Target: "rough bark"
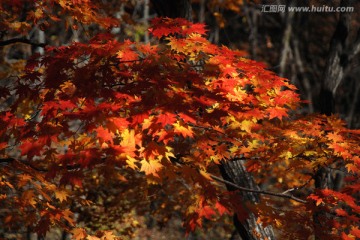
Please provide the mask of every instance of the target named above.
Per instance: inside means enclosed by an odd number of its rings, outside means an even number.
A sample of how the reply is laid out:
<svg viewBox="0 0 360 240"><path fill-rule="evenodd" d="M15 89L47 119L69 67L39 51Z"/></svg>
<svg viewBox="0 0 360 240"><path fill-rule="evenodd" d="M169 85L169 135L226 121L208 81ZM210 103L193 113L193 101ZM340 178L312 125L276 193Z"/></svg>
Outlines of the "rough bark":
<svg viewBox="0 0 360 240"><path fill-rule="evenodd" d="M279 67L280 67L279 71L279 75L283 77L285 74L287 63L291 49L290 45L292 37L292 32L293 24L295 13L293 12L288 12L285 18L285 28L282 41L283 48L280 56L280 60ZM290 1L289 6L295 6L295 5L294 1Z"/></svg>
<svg viewBox="0 0 360 240"><path fill-rule="evenodd" d="M344 71L348 65L349 61L349 53L347 53L347 48L346 41L348 37L349 32L351 13L341 13L339 21L331 41L330 49L324 76L323 81L323 90L331 91L334 96L338 87L344 76ZM354 1L348 0L341 0L341 7L346 7L351 6Z"/></svg>
<svg viewBox="0 0 360 240"><path fill-rule="evenodd" d="M249 212L249 216L243 221L241 223L236 215L234 217L234 224L239 234L243 240L247 240L266 239L270 240L275 238L272 227L270 226L265 227L261 224L257 222L257 218L253 213ZM224 179L246 188L255 189L260 189L258 185L255 182L252 176L246 169L244 165L244 160L234 159L235 160L223 162L220 168L221 172ZM247 192L239 192L243 200L255 203L259 201L259 194L255 193ZM230 186L227 186L228 190L231 191L237 190Z"/></svg>

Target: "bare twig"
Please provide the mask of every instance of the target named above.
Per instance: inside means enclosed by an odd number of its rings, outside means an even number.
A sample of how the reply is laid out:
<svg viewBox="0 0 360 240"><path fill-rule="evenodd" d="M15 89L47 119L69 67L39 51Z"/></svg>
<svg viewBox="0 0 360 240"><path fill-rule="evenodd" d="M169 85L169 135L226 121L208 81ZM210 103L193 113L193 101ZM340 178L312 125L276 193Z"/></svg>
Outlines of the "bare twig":
<svg viewBox="0 0 360 240"><path fill-rule="evenodd" d="M31 45L37 47L44 47L48 45L45 43L37 43L33 42L26 38L11 38L13 39L3 40L5 41L0 41L0 47L1 47L16 43L23 43Z"/></svg>
<svg viewBox="0 0 360 240"><path fill-rule="evenodd" d="M211 178L215 180L216 181L229 185L239 190L243 191L256 193L274 196L291 199L297 202L304 203L304 204L308 202L304 200L293 196L285 193L278 193L262 190L258 190L242 187L236 184L218 177L214 175L210 174Z"/></svg>
<svg viewBox="0 0 360 240"><path fill-rule="evenodd" d="M287 190L283 192L282 193L282 194L286 194L295 190L296 190L296 188L292 188Z"/></svg>
<svg viewBox="0 0 360 240"><path fill-rule="evenodd" d="M286 194L286 192L281 193L277 193L263 190L259 190L242 187L236 184L218 177L214 175L210 174L210 177L216 181L229 185L239 190L243 191L256 193L274 196L291 199L297 202L303 203L307 203L307 201L301 199L288 194ZM42 172L47 172L48 170L34 166L28 162L22 161L17 160L13 158L2 158L4 159L0 159L0 163L5 163L18 162L23 164L37 171ZM68 170L76 170L80 168L80 165L75 164L75 165L70 166L66 166L67 171Z"/></svg>
<svg viewBox="0 0 360 240"><path fill-rule="evenodd" d="M29 167L34 170L40 172L48 172L49 170L45 168L36 166L29 162L30 161L18 160L14 158L2 158L1 160L0 158L0 163L5 163L9 164L10 163L19 163L28 167ZM73 170L77 170L81 168L80 164L75 164L73 165L69 165L65 166L66 169L70 171Z"/></svg>

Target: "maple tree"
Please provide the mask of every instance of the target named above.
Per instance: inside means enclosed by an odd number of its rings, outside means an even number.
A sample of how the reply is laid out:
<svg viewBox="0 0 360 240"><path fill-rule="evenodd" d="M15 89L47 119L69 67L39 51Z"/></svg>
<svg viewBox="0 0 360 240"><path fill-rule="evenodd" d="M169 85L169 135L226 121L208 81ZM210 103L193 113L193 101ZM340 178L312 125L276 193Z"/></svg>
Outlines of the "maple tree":
<svg viewBox="0 0 360 240"><path fill-rule="evenodd" d="M127 40L118 42L111 33L98 34L86 43L75 42L68 46L46 46L43 54L34 54L9 85L1 86L3 106L0 121L1 186L0 203L6 214L0 214L3 227L19 230L24 225L43 236L55 224L73 234L74 239L93 238L113 239L115 235L111 230L99 232L92 238L80 224L82 209L97 203L97 191L107 187L118 192L105 201L111 208L117 210L116 216L122 218L133 211L145 212L144 206L155 200L160 203L154 212L164 218L179 209L184 215L184 224L188 232L202 226L204 219L214 220L223 214L235 214L240 222L253 213L260 224L274 226L283 237L292 239L308 237L354 239L359 237L359 174L360 170L359 130L348 130L342 121L335 116L314 115L298 116L296 110L301 102L294 86L265 68L264 64L247 59L244 52L214 45L207 40L205 25L178 18L154 18L149 31L156 40L147 44ZM49 1L84 24L95 22L106 28L114 24L115 20L99 15L94 4L89 1ZM256 184L268 185L265 190L236 185L231 179L222 178L219 165L244 158L246 168L254 177ZM347 173L344 187L338 191L314 188L316 172L324 165L339 170L342 166ZM35 6L27 21L57 20L44 2ZM30 25L25 22L12 22L10 16L1 26L11 31L27 31ZM259 194L257 203L247 200L238 192L251 192ZM325 213L320 219L322 228L313 228L317 220L312 216L320 210ZM13 7L22 1L8 1L3 4L2 13L8 13L7 7ZM131 235L131 231L124 230L118 234ZM13 96L13 101L6 105L6 101ZM78 220L73 213L80 213Z"/></svg>

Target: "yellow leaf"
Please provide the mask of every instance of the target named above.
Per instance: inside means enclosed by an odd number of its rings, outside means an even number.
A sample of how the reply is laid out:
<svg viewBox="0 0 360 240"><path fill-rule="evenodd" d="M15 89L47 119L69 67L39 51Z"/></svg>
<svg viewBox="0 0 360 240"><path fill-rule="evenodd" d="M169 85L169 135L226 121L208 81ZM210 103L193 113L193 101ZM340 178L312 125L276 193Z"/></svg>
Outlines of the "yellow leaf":
<svg viewBox="0 0 360 240"><path fill-rule="evenodd" d="M165 154L165 158L170 161L170 157L175 158L175 156L172 151L174 150L170 147L168 146L166 146L167 152Z"/></svg>
<svg viewBox="0 0 360 240"><path fill-rule="evenodd" d="M55 190L55 197L61 202L62 202L67 199L68 195L66 191L64 190Z"/></svg>
<svg viewBox="0 0 360 240"><path fill-rule="evenodd" d="M287 152L283 152L280 156L281 157L283 157L288 160L289 159L293 157L292 153L289 151L285 151Z"/></svg>
<svg viewBox="0 0 360 240"><path fill-rule="evenodd" d="M122 140L120 145L125 148L127 152L131 152L136 150L135 145L135 134L134 130L124 129L126 130L122 131L121 136Z"/></svg>
<svg viewBox="0 0 360 240"><path fill-rule="evenodd" d="M156 177L159 177L158 173L156 172L160 171L163 166L158 160L150 160L148 161L144 159L144 160L141 161L141 167L140 171L145 172L146 175L152 174L153 175Z"/></svg>
<svg viewBox="0 0 360 240"><path fill-rule="evenodd" d="M69 96L71 96L75 93L76 89L76 87L71 81L68 81L64 82L64 83L60 85L61 91L65 94Z"/></svg>
<svg viewBox="0 0 360 240"><path fill-rule="evenodd" d="M181 134L184 138L189 137L193 138L193 132L190 126L188 126L186 127L181 125L179 121L176 121L178 122L173 124L174 128L174 132L177 133Z"/></svg>
<svg viewBox="0 0 360 240"><path fill-rule="evenodd" d="M249 143L249 147L250 149L254 149L258 147L259 145L259 141L255 139L255 140L250 141Z"/></svg>
<svg viewBox="0 0 360 240"><path fill-rule="evenodd" d="M317 154L317 152L315 151L305 151L304 154L306 156L313 156Z"/></svg>
<svg viewBox="0 0 360 240"><path fill-rule="evenodd" d="M134 158L128 155L126 156L127 158L126 162L128 166L129 167L134 170L137 170L138 168L139 167L135 164L139 161Z"/></svg>
<svg viewBox="0 0 360 240"><path fill-rule="evenodd" d="M40 19L43 15L44 14L42 9L40 8L38 8L38 10L37 8L34 14L34 15L36 19Z"/></svg>
<svg viewBox="0 0 360 240"><path fill-rule="evenodd" d="M277 227L281 227L282 225L281 221L277 219L275 219L275 223Z"/></svg>
<svg viewBox="0 0 360 240"><path fill-rule="evenodd" d="M243 120L241 123L240 129L249 133L251 133L251 129L254 123L252 121L248 120Z"/></svg>
<svg viewBox="0 0 360 240"><path fill-rule="evenodd" d="M102 235L101 240L113 240L117 237L111 232L113 231L104 231L103 233L103 237Z"/></svg>
<svg viewBox="0 0 360 240"><path fill-rule="evenodd" d="M144 120L142 124L142 128L143 130L148 129L149 129L149 128L153 122L154 117L153 116L149 116L149 118L145 119Z"/></svg>
<svg viewBox="0 0 360 240"><path fill-rule="evenodd" d="M234 145L229 149L230 153L234 153L238 151L239 147L238 149L238 146Z"/></svg>

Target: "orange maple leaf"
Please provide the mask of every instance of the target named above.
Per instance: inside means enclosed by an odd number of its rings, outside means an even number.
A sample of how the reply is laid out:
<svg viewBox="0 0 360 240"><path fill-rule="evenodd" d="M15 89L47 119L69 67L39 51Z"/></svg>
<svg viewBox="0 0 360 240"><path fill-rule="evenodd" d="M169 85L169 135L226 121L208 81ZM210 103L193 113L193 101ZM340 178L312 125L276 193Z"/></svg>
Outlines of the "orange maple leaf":
<svg viewBox="0 0 360 240"><path fill-rule="evenodd" d="M55 197L61 202L65 201L67 199L68 195L68 193L64 190L55 190Z"/></svg>
<svg viewBox="0 0 360 240"><path fill-rule="evenodd" d="M345 166L348 172L351 173L351 172L356 173L360 171L360 169L354 164L349 164L351 163L345 165Z"/></svg>
<svg viewBox="0 0 360 240"><path fill-rule="evenodd" d="M135 134L134 130L125 129L121 134L122 140L120 144L123 148L124 146L124 151L128 152L129 153L133 152L137 149L135 147L136 143Z"/></svg>
<svg viewBox="0 0 360 240"><path fill-rule="evenodd" d="M103 142L107 142L113 144L113 138L114 134L107 129L106 130L103 126L99 126L95 131L96 131L98 139L99 139L100 144L105 143Z"/></svg>
<svg viewBox="0 0 360 240"><path fill-rule="evenodd" d="M63 214L62 218L66 220L71 226L74 226L75 224L75 220L73 218L73 214L69 209L65 209L67 210L62 211L62 216Z"/></svg>
<svg viewBox="0 0 360 240"><path fill-rule="evenodd" d="M81 240L86 238L87 237L87 233L86 233L85 229L81 228L76 228L71 231L71 232L73 236L74 239L77 240Z"/></svg>
<svg viewBox="0 0 360 240"><path fill-rule="evenodd" d="M327 134L326 137L330 140L334 142L342 142L344 141L342 136L339 134L335 132L333 133L331 132Z"/></svg>
<svg viewBox="0 0 360 240"><path fill-rule="evenodd" d="M117 56L120 60L121 61L125 62L138 60L138 53L137 53L134 51L130 49L123 49L125 50L120 50L117 54Z"/></svg>
<svg viewBox="0 0 360 240"><path fill-rule="evenodd" d="M320 197L314 194L312 194L308 196L308 199L314 200L316 205L317 206L321 204L322 202L323 204L323 199Z"/></svg>
<svg viewBox="0 0 360 240"><path fill-rule="evenodd" d="M287 109L282 107L277 107L273 108L269 108L267 111L269 112L269 119L277 118L281 120L283 119L281 118L288 116Z"/></svg>

